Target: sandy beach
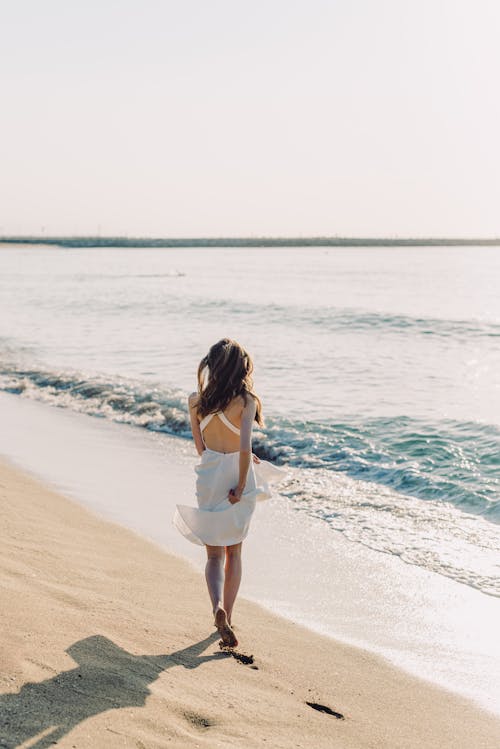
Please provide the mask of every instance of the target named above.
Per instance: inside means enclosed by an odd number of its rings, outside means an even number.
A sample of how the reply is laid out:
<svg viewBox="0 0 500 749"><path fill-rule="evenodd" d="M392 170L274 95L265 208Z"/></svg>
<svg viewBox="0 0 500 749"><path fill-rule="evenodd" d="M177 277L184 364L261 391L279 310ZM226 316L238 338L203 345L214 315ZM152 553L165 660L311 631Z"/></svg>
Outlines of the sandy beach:
<svg viewBox="0 0 500 749"><path fill-rule="evenodd" d="M254 657L241 660L221 651L209 611L204 579L186 563L120 526L104 521L73 501L51 490L7 462L0 465L0 496L3 530L0 551L0 609L2 613L0 725L0 747L47 747L55 743L64 747L238 747L242 746L299 747L458 747L491 748L500 743L500 721L473 703L402 672L377 656L313 633L240 598L234 619L240 641L239 654ZM324 705L335 714L318 711L306 703Z"/></svg>

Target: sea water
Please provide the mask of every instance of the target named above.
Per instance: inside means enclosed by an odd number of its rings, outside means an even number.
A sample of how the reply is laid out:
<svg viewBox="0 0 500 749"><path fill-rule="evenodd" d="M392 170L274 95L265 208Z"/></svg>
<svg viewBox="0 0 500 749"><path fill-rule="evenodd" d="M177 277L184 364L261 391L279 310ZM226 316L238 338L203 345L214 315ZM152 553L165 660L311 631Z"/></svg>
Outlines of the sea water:
<svg viewBox="0 0 500 749"><path fill-rule="evenodd" d="M255 358L255 386L264 403L265 428L255 430L254 447L256 454L294 468L294 473L281 489L292 510L321 520L326 527L350 540L477 589L488 595L500 596L500 247L150 249L142 248L67 249L53 246L0 247L0 389L19 396L189 439L186 395L196 388L196 366L211 344L225 335L239 340Z"/></svg>
<svg viewBox="0 0 500 749"><path fill-rule="evenodd" d="M254 452L289 468L278 498L256 513L248 540L242 593L307 626L379 652L411 671L472 697L490 709L498 709L500 601L499 562L500 540L500 248L479 248L74 249L0 246L0 380L1 452L49 480L90 507L202 565L199 548L190 546L170 525L175 502L194 503L192 469L196 458L189 431L186 397L196 386L196 366L211 344L225 335L238 339L255 358L255 386L264 403L265 428L255 428Z"/></svg>

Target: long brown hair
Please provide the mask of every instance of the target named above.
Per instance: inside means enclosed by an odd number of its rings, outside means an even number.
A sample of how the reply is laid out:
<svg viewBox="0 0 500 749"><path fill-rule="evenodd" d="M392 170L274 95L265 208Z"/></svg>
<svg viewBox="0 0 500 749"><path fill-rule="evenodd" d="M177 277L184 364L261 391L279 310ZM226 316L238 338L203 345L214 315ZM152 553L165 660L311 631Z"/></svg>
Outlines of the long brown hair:
<svg viewBox="0 0 500 749"><path fill-rule="evenodd" d="M255 399L256 403L255 421L261 426L265 425L262 415L262 404L260 399L253 390L253 381L251 375L253 371L253 364L252 359L239 343L229 338L223 338L213 345L206 356L201 360L198 369L198 394L197 413L202 418L208 414L219 411L224 411L234 397L239 395L243 397L246 406L248 393Z"/></svg>

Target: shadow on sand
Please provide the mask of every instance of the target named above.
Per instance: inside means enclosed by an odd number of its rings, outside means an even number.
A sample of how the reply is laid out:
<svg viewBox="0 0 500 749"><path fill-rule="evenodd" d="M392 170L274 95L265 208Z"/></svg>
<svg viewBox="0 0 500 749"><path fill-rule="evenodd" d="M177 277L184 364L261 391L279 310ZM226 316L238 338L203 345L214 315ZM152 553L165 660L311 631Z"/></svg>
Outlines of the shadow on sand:
<svg viewBox="0 0 500 749"><path fill-rule="evenodd" d="M150 692L149 687L163 671L177 665L192 669L207 661L231 657L221 651L210 655L200 655L208 646L219 638L218 632L186 648L167 655L134 655L119 647L104 636L96 635L80 640L69 647L66 652L75 660L78 666L41 682L27 683L16 693L0 695L0 748L13 749L45 732L43 736L30 745L30 749L44 749L54 744L81 722L90 717L115 708L143 706Z"/></svg>

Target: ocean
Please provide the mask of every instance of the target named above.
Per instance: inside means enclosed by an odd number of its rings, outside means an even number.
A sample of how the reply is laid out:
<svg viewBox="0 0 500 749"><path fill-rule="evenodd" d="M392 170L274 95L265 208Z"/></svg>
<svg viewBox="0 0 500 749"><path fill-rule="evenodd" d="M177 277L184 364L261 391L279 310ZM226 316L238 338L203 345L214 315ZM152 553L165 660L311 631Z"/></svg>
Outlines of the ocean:
<svg viewBox="0 0 500 749"><path fill-rule="evenodd" d="M255 359L255 388L263 400L266 427L254 429L254 452L292 469L280 491L290 511L321 520L321 527L359 544L493 596L500 594L500 247L205 248L187 249L109 248L87 249L7 245L0 247L0 389L11 394L185 440L190 438L186 397L196 386L196 366L211 344L225 336L239 340Z"/></svg>

